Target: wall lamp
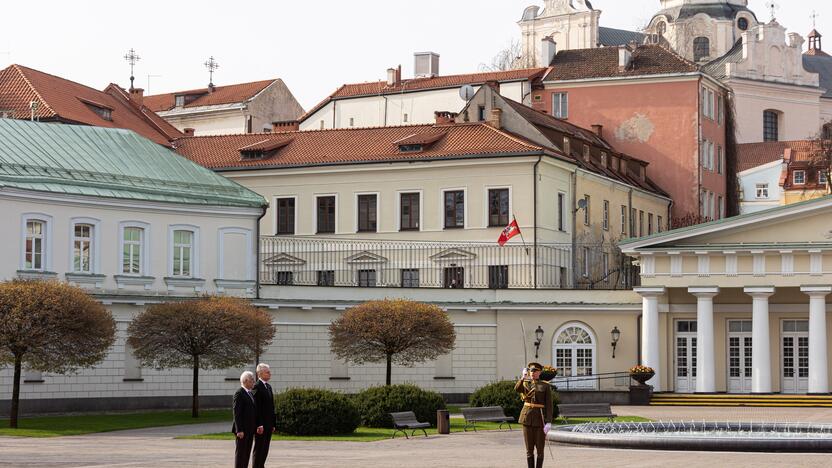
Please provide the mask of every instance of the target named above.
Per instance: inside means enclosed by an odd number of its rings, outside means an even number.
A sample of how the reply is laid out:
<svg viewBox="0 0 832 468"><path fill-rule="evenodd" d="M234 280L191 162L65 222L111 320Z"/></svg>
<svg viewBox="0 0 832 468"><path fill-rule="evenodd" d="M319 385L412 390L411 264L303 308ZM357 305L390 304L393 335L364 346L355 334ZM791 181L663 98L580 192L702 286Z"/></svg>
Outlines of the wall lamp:
<svg viewBox="0 0 832 468"><path fill-rule="evenodd" d="M612 351L612 357L614 360L615 356L615 352L621 333L619 329L618 329L616 325L611 332L611 336L612 342L611 341Z"/></svg>
<svg viewBox="0 0 832 468"><path fill-rule="evenodd" d="M536 330L535 331L536 340L534 344L535 348L535 358L537 359L539 356L539 348L542 342L543 337L545 332L544 331L541 326L538 326Z"/></svg>

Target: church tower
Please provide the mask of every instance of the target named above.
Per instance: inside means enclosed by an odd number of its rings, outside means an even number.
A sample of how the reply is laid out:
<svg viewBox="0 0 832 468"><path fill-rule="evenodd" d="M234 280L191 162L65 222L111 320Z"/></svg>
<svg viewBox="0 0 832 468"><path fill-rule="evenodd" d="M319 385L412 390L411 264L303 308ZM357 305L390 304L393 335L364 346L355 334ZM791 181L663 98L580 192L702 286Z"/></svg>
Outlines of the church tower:
<svg viewBox="0 0 832 468"><path fill-rule="evenodd" d="M547 67L549 63L543 63L546 59L541 59L541 54L543 50L543 41L549 38L556 44L557 50L564 50L593 48L599 46L599 18L602 12L593 8L590 0L545 0L542 13L539 6L530 6L525 9L522 19L518 23L521 29L522 52L525 66L530 67Z"/></svg>

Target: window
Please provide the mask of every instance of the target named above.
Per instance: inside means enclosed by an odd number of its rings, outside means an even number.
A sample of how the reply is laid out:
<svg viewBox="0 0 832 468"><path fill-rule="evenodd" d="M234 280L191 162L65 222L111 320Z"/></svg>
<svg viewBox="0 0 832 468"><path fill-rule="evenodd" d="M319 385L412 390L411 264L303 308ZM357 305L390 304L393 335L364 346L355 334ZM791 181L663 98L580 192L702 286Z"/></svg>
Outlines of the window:
<svg viewBox="0 0 832 468"><path fill-rule="evenodd" d="M602 275L603 280L608 278L610 273L609 268L609 253L605 252L601 252L601 265L603 277Z"/></svg>
<svg viewBox="0 0 832 468"><path fill-rule="evenodd" d="M24 268L27 270L45 270L46 244L46 222L39 220L28 220L26 223L25 255Z"/></svg>
<svg viewBox="0 0 832 468"><path fill-rule="evenodd" d="M667 25L665 22L661 21L657 24L656 29L657 33L659 36L663 36L666 32Z"/></svg>
<svg viewBox="0 0 832 468"><path fill-rule="evenodd" d="M583 147L583 157L585 161L589 162L591 153L590 145L584 144Z"/></svg>
<svg viewBox="0 0 832 468"><path fill-rule="evenodd" d="M725 107L724 109L725 103L724 98L721 94L717 99L717 120L718 124L722 124L724 120L724 113Z"/></svg>
<svg viewBox="0 0 832 468"><path fill-rule="evenodd" d="M756 198L759 199L765 199L769 198L769 185L768 183L765 183L761 184L756 184Z"/></svg>
<svg viewBox="0 0 832 468"><path fill-rule="evenodd" d="M590 204L590 196L585 194L584 198L585 202L584 215L584 225L589 226L591 221Z"/></svg>
<svg viewBox="0 0 832 468"><path fill-rule="evenodd" d="M110 108L95 105L87 103L87 107L91 110L102 119L108 121L112 121L112 109Z"/></svg>
<svg viewBox="0 0 832 468"><path fill-rule="evenodd" d="M73 227L73 238L72 242L73 258L72 271L78 273L92 273L92 249L94 226L89 224L75 224Z"/></svg>
<svg viewBox="0 0 832 468"><path fill-rule="evenodd" d="M377 232L377 195L373 194L366 195L359 195L357 200L358 206L358 224L357 228L358 232Z"/></svg>
<svg viewBox="0 0 832 468"><path fill-rule="evenodd" d="M460 289L464 288L464 267L448 267L444 269L443 287L449 289Z"/></svg>
<svg viewBox="0 0 832 468"><path fill-rule="evenodd" d="M289 271L280 271L276 273L276 285L288 286L293 285L293 272Z"/></svg>
<svg viewBox="0 0 832 468"><path fill-rule="evenodd" d="M737 20L737 26L741 31L745 31L748 30L749 26L749 22L747 18L742 17Z"/></svg>
<svg viewBox="0 0 832 468"><path fill-rule="evenodd" d="M322 196L317 198L317 233L335 233L336 213L336 196Z"/></svg>
<svg viewBox="0 0 832 468"><path fill-rule="evenodd" d="M325 122L326 121L322 120L320 122L320 129L323 130L325 129Z"/></svg>
<svg viewBox="0 0 832 468"><path fill-rule="evenodd" d="M144 261L143 254L145 229L138 227L124 227L123 232L122 271L123 274L140 275L143 273Z"/></svg>
<svg viewBox="0 0 832 468"><path fill-rule="evenodd" d="M183 95L176 95L175 98L175 107L183 107L185 104L185 96Z"/></svg>
<svg viewBox="0 0 832 468"><path fill-rule="evenodd" d="M698 62L704 59L707 59L710 55L710 42L709 38L705 37L696 37L693 42L694 54L694 61Z"/></svg>
<svg viewBox="0 0 832 468"><path fill-rule="evenodd" d="M565 193L558 193L557 198L557 220L558 230L564 233L565 229Z"/></svg>
<svg viewBox="0 0 832 468"><path fill-rule="evenodd" d="M643 237L644 235L644 211L640 210L639 211L639 227L638 231L639 233L639 237Z"/></svg>
<svg viewBox="0 0 832 468"><path fill-rule="evenodd" d="M566 155L571 155L571 143L568 137L564 137L563 140L563 150Z"/></svg>
<svg viewBox="0 0 832 468"><path fill-rule="evenodd" d="M553 111L552 115L557 118L564 119L568 119L568 93L553 93Z"/></svg>
<svg viewBox="0 0 832 468"><path fill-rule="evenodd" d="M663 230L663 217L661 216L657 216L657 232L661 233Z"/></svg>
<svg viewBox="0 0 832 468"><path fill-rule="evenodd" d="M714 107L713 103L714 93L709 89L703 86L701 90L702 102L702 113L705 117L714 120Z"/></svg>
<svg viewBox="0 0 832 468"><path fill-rule="evenodd" d="M295 235L295 217L296 199L293 197L287 197L285 198L278 198L276 201L277 218L276 225L277 223L276 235Z"/></svg>
<svg viewBox="0 0 832 468"><path fill-rule="evenodd" d="M352 127L354 126L354 118L351 117L349 120L349 126Z"/></svg>
<svg viewBox="0 0 832 468"><path fill-rule="evenodd" d="M637 233L636 229L637 215L637 210L634 208L631 209L630 224L630 236L635 238Z"/></svg>
<svg viewBox="0 0 832 468"><path fill-rule="evenodd" d="M358 270L358 287L376 287L376 270Z"/></svg>
<svg viewBox="0 0 832 468"><path fill-rule="evenodd" d="M595 374L595 366L596 346L593 332L583 324L575 322L565 325L554 334L553 349L554 365L559 370L558 377L551 382L559 385L558 379L573 379L570 383L570 388L585 389L595 389L598 381L592 378L574 379L578 377L590 376Z"/></svg>
<svg viewBox="0 0 832 468"><path fill-rule="evenodd" d="M777 111L767 110L764 113L764 142L779 141L779 115Z"/></svg>
<svg viewBox="0 0 832 468"><path fill-rule="evenodd" d="M509 189L488 189L488 205L489 227L504 227L508 225L510 216L509 209Z"/></svg>
<svg viewBox="0 0 832 468"><path fill-rule="evenodd" d="M715 158L715 146L713 142L708 142L708 169L712 171L713 171L715 166L714 162Z"/></svg>
<svg viewBox="0 0 832 468"><path fill-rule="evenodd" d="M404 123L408 123L409 115L406 113L404 113L403 116L403 121Z"/></svg>
<svg viewBox="0 0 832 468"><path fill-rule="evenodd" d="M603 229L608 231L609 229L609 215L610 217L609 208L609 201L604 199L603 204Z"/></svg>
<svg viewBox="0 0 832 468"><path fill-rule="evenodd" d="M827 140L832 139L832 123L827 123L823 125L822 132L822 139L823 139Z"/></svg>
<svg viewBox="0 0 832 468"><path fill-rule="evenodd" d="M424 147L422 144L401 144L403 145L399 145L399 151L403 153L410 153L419 152L423 151Z"/></svg>
<svg viewBox="0 0 832 468"><path fill-rule="evenodd" d="M499 265L497 266L489 266L489 289L508 289L508 265Z"/></svg>
<svg viewBox="0 0 832 468"><path fill-rule="evenodd" d="M806 182L806 172L803 170L797 170L793 172L793 183L796 185L804 185Z"/></svg>
<svg viewBox="0 0 832 468"><path fill-rule="evenodd" d="M480 121L481 122L486 120L485 110L485 106L478 106L478 121Z"/></svg>
<svg viewBox="0 0 832 468"><path fill-rule="evenodd" d="M715 217L716 212L715 209L715 195L713 192L709 192L708 209L709 207L709 217L712 221Z"/></svg>
<svg viewBox="0 0 832 468"><path fill-rule="evenodd" d="M827 174L824 170L819 170L818 173L818 183L821 185L826 185L828 181Z"/></svg>
<svg viewBox="0 0 832 468"><path fill-rule="evenodd" d="M591 260L590 262L591 251L589 247L582 247L583 259L582 266L583 264L582 271L582 277L590 277Z"/></svg>
<svg viewBox="0 0 832 468"><path fill-rule="evenodd" d="M620 227L621 235L627 235L627 206L625 205L621 205L621 218Z"/></svg>
<svg viewBox="0 0 832 468"><path fill-rule="evenodd" d="M653 225L654 220L654 216L651 212L648 215L648 235L652 235L654 232L654 223Z"/></svg>
<svg viewBox="0 0 832 468"><path fill-rule="evenodd" d="M321 270L317 272L317 286L334 286L335 282L335 274L334 270Z"/></svg>
<svg viewBox="0 0 832 468"><path fill-rule="evenodd" d="M722 173L723 175L724 155L723 148L721 145L717 147L717 158L716 162L717 166L717 173L721 175Z"/></svg>
<svg viewBox="0 0 832 468"><path fill-rule="evenodd" d="M419 288L419 283L420 277L418 269L401 269L401 287L406 288Z"/></svg>
<svg viewBox="0 0 832 468"><path fill-rule="evenodd" d="M181 230L173 230L173 265L172 276L177 277L191 277L193 272L193 263L194 235L193 231Z"/></svg>
<svg viewBox="0 0 832 468"><path fill-rule="evenodd" d="M465 222L465 208L464 204L465 196L463 190L445 191L444 194L444 215L445 219L444 226L446 229L455 228L464 228Z"/></svg>
<svg viewBox="0 0 832 468"><path fill-rule="evenodd" d="M420 193L402 193L400 196L400 230L404 231L409 230L419 230L420 226Z"/></svg>
<svg viewBox="0 0 832 468"><path fill-rule="evenodd" d="M722 219L724 216L724 200L722 196L718 196L717 206L718 214L718 219Z"/></svg>

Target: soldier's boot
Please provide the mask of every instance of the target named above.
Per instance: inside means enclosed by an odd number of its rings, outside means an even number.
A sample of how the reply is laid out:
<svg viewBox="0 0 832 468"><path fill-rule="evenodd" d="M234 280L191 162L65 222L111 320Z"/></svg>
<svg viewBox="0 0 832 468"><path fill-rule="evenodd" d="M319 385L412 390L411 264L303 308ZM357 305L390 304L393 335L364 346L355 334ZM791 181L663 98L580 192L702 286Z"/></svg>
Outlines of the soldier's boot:
<svg viewBox="0 0 832 468"><path fill-rule="evenodd" d="M527 460L528 468L535 468L535 459L533 455L531 456L527 456Z"/></svg>
<svg viewBox="0 0 832 468"><path fill-rule="evenodd" d="M544 458L545 457L541 454L540 453L537 457L537 459L536 468L543 468Z"/></svg>

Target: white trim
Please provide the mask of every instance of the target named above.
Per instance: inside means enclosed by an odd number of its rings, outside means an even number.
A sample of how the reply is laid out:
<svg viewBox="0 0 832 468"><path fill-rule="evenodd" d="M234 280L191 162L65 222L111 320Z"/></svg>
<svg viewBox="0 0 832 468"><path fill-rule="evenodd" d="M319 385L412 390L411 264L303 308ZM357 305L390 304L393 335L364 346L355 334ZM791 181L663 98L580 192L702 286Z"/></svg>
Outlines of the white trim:
<svg viewBox="0 0 832 468"><path fill-rule="evenodd" d="M381 212L381 192L375 191L363 191L359 192L354 192L353 215L354 213L353 226L353 233L378 233L382 231L381 226L381 220L380 216ZM376 198L376 227L375 231L359 231L359 197L363 195L374 195Z"/></svg>
<svg viewBox="0 0 832 468"><path fill-rule="evenodd" d="M312 235L318 235L318 199L325 197L335 197L334 226L334 233L320 233L323 234L332 234L334 235L339 234L338 226L339 228L339 197L338 193L316 193L312 195L314 200L313 211L313 230Z"/></svg>
<svg viewBox="0 0 832 468"><path fill-rule="evenodd" d="M414 189L412 190L396 190L395 216L396 220L395 219L396 232L402 232L401 223L401 195L406 194L418 193L419 197L418 229L405 231L420 232L424 229L423 215L424 201L424 189Z"/></svg>
<svg viewBox="0 0 832 468"><path fill-rule="evenodd" d="M298 235L298 195L293 194L291 195L273 195L273 202L274 212L272 218L273 231L274 236L281 236ZM292 234L278 234L278 205L277 201L280 199L286 199L290 198L294 200L294 222Z"/></svg>
<svg viewBox="0 0 832 468"><path fill-rule="evenodd" d="M118 250L116 256L116 275L123 276L145 276L149 277L152 276L152 263L150 254L151 244L151 224L140 221L123 221L119 223L118 236ZM124 230L131 227L143 229L141 248L142 248L140 270L138 274L125 273L123 270Z"/></svg>
<svg viewBox="0 0 832 468"><path fill-rule="evenodd" d="M30 212L21 214L21 232L19 256L19 270L24 271L33 271L48 272L52 271L52 257L53 217L44 213L34 212ZM26 268L25 262L26 250L27 226L28 221L38 221L44 224L43 240L42 244L43 248L41 268Z"/></svg>
<svg viewBox="0 0 832 468"><path fill-rule="evenodd" d="M247 281L256 281L256 271L257 265L255 240L251 229L235 227L218 228L217 235L217 244L218 252L216 277L220 278L214 281L236 281L239 279L229 278L222 278L224 270L224 256L225 234L243 234L248 248L246 258L246 277L242 280Z"/></svg>
<svg viewBox="0 0 832 468"><path fill-rule="evenodd" d="M469 216L468 214L470 202L468 195L468 188L467 187L457 187L441 188L440 191L441 194L439 204L440 221L439 226L442 231L459 229L461 228L455 227L449 228L445 226L446 217L444 201L445 201L445 193L453 191L463 191L464 209L464 216L462 229L468 229L469 223Z"/></svg>
<svg viewBox="0 0 832 468"><path fill-rule="evenodd" d="M754 173L763 171L767 169L771 169L784 163L783 159L781 158L768 163L759 166L753 167L737 173L737 177L743 177Z"/></svg>
<svg viewBox="0 0 832 468"><path fill-rule="evenodd" d="M181 279L200 278L200 226L184 224L168 225L167 272L167 276L171 278ZM174 275L174 266L173 262L174 254L174 235L175 231L182 231L191 232L192 236L191 243L190 275L185 276L179 275Z"/></svg>
<svg viewBox="0 0 832 468"><path fill-rule="evenodd" d="M101 227L100 229L101 221L95 218L79 217L72 217L69 223L69 235L68 266L66 271L71 274L101 274ZM76 224L84 224L91 225L93 228L90 241L91 245L90 253L92 258L90 264L91 272L82 272L74 271L74 243L75 239L74 230Z"/></svg>
<svg viewBox="0 0 832 468"><path fill-rule="evenodd" d="M490 204L489 195L489 190L496 190L507 189L509 198L508 217L509 217L507 225L501 227L504 228L511 223L514 215L513 208L513 189L512 185L501 185L483 185L483 229L492 229L499 226L490 226L489 205ZM466 204L467 206L467 199ZM444 219L444 212L443 217Z"/></svg>

